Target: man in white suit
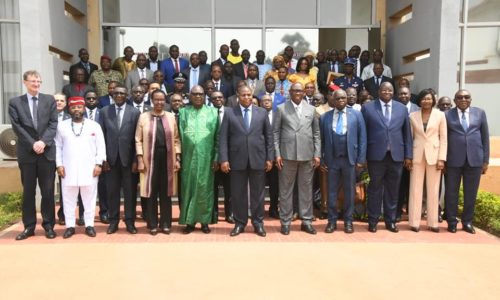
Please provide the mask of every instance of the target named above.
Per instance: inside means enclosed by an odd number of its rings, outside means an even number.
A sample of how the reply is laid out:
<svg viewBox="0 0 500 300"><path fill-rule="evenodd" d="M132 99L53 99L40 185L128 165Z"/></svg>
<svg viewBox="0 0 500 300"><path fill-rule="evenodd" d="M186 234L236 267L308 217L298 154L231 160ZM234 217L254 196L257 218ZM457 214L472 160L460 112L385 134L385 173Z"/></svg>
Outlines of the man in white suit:
<svg viewBox="0 0 500 300"><path fill-rule="evenodd" d="M104 138L100 125L96 122L89 119L84 119L85 102L83 97L73 97L69 99L69 110L72 117L59 123L55 139L56 149L56 159L57 173L62 179L62 191L63 195L65 219L67 228L63 236L65 238L71 237L75 232L75 209L79 193L81 194L82 202L84 206L85 232L89 237L95 237L94 220L97 192L98 179L102 169L102 164L106 159L106 152Z"/></svg>

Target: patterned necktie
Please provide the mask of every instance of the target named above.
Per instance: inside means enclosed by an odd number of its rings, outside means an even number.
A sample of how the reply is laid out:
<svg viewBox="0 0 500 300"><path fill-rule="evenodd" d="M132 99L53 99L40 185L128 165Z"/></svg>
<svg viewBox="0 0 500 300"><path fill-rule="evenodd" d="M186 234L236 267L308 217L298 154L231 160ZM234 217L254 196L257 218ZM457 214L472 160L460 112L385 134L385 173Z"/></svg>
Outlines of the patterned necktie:
<svg viewBox="0 0 500 300"><path fill-rule="evenodd" d="M93 110L89 110L89 118L90 120L94 120L93 117Z"/></svg>
<svg viewBox="0 0 500 300"><path fill-rule="evenodd" d="M247 108L245 108L244 111L244 121L247 131L250 127L250 125L249 112L248 114L249 109Z"/></svg>
<svg viewBox="0 0 500 300"><path fill-rule="evenodd" d="M390 118L389 104L385 104L384 107L385 105L385 115L384 115L386 122L386 124L389 124L390 122L391 116Z"/></svg>
<svg viewBox="0 0 500 300"><path fill-rule="evenodd" d="M36 97L32 97L33 105L33 112L32 110L33 116L33 122L35 129L37 129L38 117L38 103L37 105L38 98Z"/></svg>
<svg viewBox="0 0 500 300"><path fill-rule="evenodd" d="M120 129L122 121L122 107L117 107L117 125L118 129Z"/></svg>
<svg viewBox="0 0 500 300"><path fill-rule="evenodd" d="M141 77L140 75L141 79L144 79L145 78L144 69L139 70L141 71Z"/></svg>
<svg viewBox="0 0 500 300"><path fill-rule="evenodd" d="M468 125L467 120L465 115L465 111L462 111L461 124L465 132L467 131L468 127Z"/></svg>
<svg viewBox="0 0 500 300"><path fill-rule="evenodd" d="M343 111L338 111L338 118L336 126L336 130L335 130L337 134L342 134L343 130Z"/></svg>
<svg viewBox="0 0 500 300"><path fill-rule="evenodd" d="M214 82L216 92L217 91L219 91L219 86L218 82Z"/></svg>

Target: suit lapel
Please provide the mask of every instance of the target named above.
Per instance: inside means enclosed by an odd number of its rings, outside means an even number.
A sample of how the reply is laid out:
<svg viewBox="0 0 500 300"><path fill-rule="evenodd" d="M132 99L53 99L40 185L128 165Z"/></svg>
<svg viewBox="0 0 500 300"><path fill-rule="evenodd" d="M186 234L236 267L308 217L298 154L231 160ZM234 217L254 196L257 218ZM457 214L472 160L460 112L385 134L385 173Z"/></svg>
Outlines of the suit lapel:
<svg viewBox="0 0 500 300"><path fill-rule="evenodd" d="M250 127L248 131L248 134L252 132L255 125L256 124L259 112L256 106L252 105L251 107L252 109L252 113Z"/></svg>
<svg viewBox="0 0 500 300"><path fill-rule="evenodd" d="M374 100L376 101L375 105L375 109L377 112L381 120L382 124L384 124L384 126L388 127L384 116L382 111L382 107L379 99ZM394 113L394 109L393 108L391 118L393 117Z"/></svg>
<svg viewBox="0 0 500 300"><path fill-rule="evenodd" d="M247 132L245 123L244 122L243 116L239 105L235 106L233 106L233 111L235 115L238 120L238 121L244 132Z"/></svg>
<svg viewBox="0 0 500 300"><path fill-rule="evenodd" d="M291 100L290 101L286 103L286 108L285 106L286 114L295 119L295 122L292 122L292 124L295 130L298 130L296 129L300 128L300 118L299 118L295 109L295 107Z"/></svg>
<svg viewBox="0 0 500 300"><path fill-rule="evenodd" d="M21 106L22 106L24 111L27 116L31 121L32 127L35 128L29 105L28 100L27 94L21 96Z"/></svg>

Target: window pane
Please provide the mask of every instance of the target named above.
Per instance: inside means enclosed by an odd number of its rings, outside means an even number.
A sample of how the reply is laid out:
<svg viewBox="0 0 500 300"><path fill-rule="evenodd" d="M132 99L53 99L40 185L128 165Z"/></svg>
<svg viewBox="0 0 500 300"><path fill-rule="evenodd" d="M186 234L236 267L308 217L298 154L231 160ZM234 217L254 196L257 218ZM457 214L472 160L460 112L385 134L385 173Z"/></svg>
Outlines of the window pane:
<svg viewBox="0 0 500 300"><path fill-rule="evenodd" d="M181 1L177 0L160 0L160 24L204 24L211 25L211 0L185 0Z"/></svg>
<svg viewBox="0 0 500 300"><path fill-rule="evenodd" d="M120 21L120 1L118 0L102 0L102 2L103 22L108 23L119 23Z"/></svg>
<svg viewBox="0 0 500 300"><path fill-rule="evenodd" d="M294 25L298 24L303 25L316 25L316 1L290 0L266 0L266 24L271 24Z"/></svg>
<svg viewBox="0 0 500 300"><path fill-rule="evenodd" d="M21 54L19 50L20 46L20 24L12 24L2 23L0 26L0 72L2 80L0 83L0 90L2 99L4 99L2 108L3 112L3 123L10 123L8 115L8 100L20 94L21 92L22 83L20 74L22 74L21 69Z"/></svg>
<svg viewBox="0 0 500 300"><path fill-rule="evenodd" d="M305 52L309 50L314 52L318 52L318 36L319 34L318 29L266 29L266 53L267 57L272 59L276 55L282 53L286 46L291 45L294 49L294 57L297 58L301 57Z"/></svg>
<svg viewBox="0 0 500 300"><path fill-rule="evenodd" d="M370 0L354 0L352 1L351 2L351 25L368 25L372 23L372 6L371 8L372 1Z"/></svg>
<svg viewBox="0 0 500 300"><path fill-rule="evenodd" d="M18 1L12 0L1 0L0 3L0 19L6 19L19 20L19 8Z"/></svg>
<svg viewBox="0 0 500 300"><path fill-rule="evenodd" d="M469 4L468 17L469 22L481 22L500 21L500 1L482 0L469 0Z"/></svg>
<svg viewBox="0 0 500 300"><path fill-rule="evenodd" d="M219 57L219 53L218 53L220 45L225 44L229 46L231 39L238 39L240 46L239 52L241 53L245 49L249 50L250 54L250 61L254 62L256 52L262 49L262 29L216 29L215 42L216 52L212 58L212 61L217 59Z"/></svg>
<svg viewBox="0 0 500 300"><path fill-rule="evenodd" d="M215 12L216 16L215 21L216 24L250 24L257 25L262 24L262 4L260 0L256 1L240 0L215 0Z"/></svg>
<svg viewBox="0 0 500 300"><path fill-rule="evenodd" d="M482 107L486 112L489 124L490 135L500 135L500 122L494 121L500 114L500 107L497 101L493 101L495 97L500 89L500 27L491 27L487 28L467 28L467 34L465 68L465 88L471 91L474 106Z"/></svg>
<svg viewBox="0 0 500 300"><path fill-rule="evenodd" d="M168 48L174 43L179 46L180 56L187 57L193 52L197 52L201 50L205 50L210 58L211 52L211 32L210 28L148 28L126 27L111 27L103 30L104 34L104 49L106 53L114 58L122 56L123 49L127 46L131 46L136 53L148 53L148 48L152 45L157 45L159 52L159 58L162 59L168 57Z"/></svg>

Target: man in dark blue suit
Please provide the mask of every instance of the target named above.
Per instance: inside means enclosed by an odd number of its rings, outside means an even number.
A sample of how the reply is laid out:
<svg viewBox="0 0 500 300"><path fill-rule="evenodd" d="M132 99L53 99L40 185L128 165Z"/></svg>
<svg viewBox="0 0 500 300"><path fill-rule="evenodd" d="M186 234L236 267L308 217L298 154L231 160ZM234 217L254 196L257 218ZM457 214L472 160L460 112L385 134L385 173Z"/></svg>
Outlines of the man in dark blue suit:
<svg viewBox="0 0 500 300"><path fill-rule="evenodd" d="M464 230L469 233L474 234L475 230L472 225L474 213L474 207L481 176L481 174L485 174L488 168L489 160L489 132L485 111L476 107L470 107L472 99L469 90L461 89L455 95L455 101L456 107L447 111L446 115L448 131L448 148L446 166L445 187L445 213L449 232L455 233L457 229L457 213L459 189L461 180L463 180L464 200L464 206L461 221Z"/></svg>
<svg viewBox="0 0 500 300"><path fill-rule="evenodd" d="M271 97L272 101L272 107L273 111L276 111L277 107L281 104L286 102L286 98L278 93L275 92L276 80L271 76L265 79L265 92L260 93L257 98L261 99L264 95L267 95Z"/></svg>
<svg viewBox="0 0 500 300"><path fill-rule="evenodd" d="M214 91L219 91L223 93L225 99L227 99L233 95L235 94L233 86L231 82L225 79L222 75L222 69L219 65L215 64L211 67L211 79L214 85Z"/></svg>
<svg viewBox="0 0 500 300"><path fill-rule="evenodd" d="M222 172L230 173L231 179L232 206L235 226L229 235L236 236L243 232L248 220L248 196L250 192L250 204L252 223L256 234L263 237L267 235L263 227L264 211L265 173L271 170L274 155L273 146L273 137L272 128L268 118L267 110L251 104L253 91L248 86L241 86L238 91L239 105L226 109L220 132L220 140L219 158Z"/></svg>
<svg viewBox="0 0 500 300"><path fill-rule="evenodd" d="M191 91L189 90L196 85L202 85L210 76L210 72L209 68L201 68L200 63L199 55L197 53L193 53L190 57L190 64L192 65L186 68L181 71L186 77L187 79L185 87L185 92Z"/></svg>
<svg viewBox="0 0 500 300"><path fill-rule="evenodd" d="M328 223L325 229L325 233L331 233L336 230L337 214L336 200L337 201L339 187L342 184L344 192L344 232L349 233L353 232L352 216L354 209L354 190L356 182L356 168L362 168L366 161L366 150L367 144L365 123L362 115L359 111L346 107L347 103L347 96L344 90L339 89L328 93L329 102L333 102L335 109L327 112L321 116L320 123L322 146L322 169L328 173Z"/></svg>
<svg viewBox="0 0 500 300"><path fill-rule="evenodd" d="M135 203L132 198L132 170L136 168L135 151L135 130L140 113L137 109L130 105L125 103L128 93L126 88L122 85L118 85L114 90L113 96L116 103L104 107L100 112L100 122L106 142L107 161L103 162L103 169L106 173L106 187L108 198L108 210L109 226L107 230L107 234L113 234L118 230L118 226L120 213L120 191L123 190L125 219L127 231L132 234L138 233L135 224L136 210Z"/></svg>
<svg viewBox="0 0 500 300"><path fill-rule="evenodd" d="M399 187L403 166L409 167L413 156L412 139L407 109L403 104L392 100L394 89L391 83L384 82L380 85L379 98L362 106L362 113L365 120L367 132L367 156L370 181L368 188L368 219L369 225L368 230L373 233L377 231L377 224L381 213L382 201L384 206L384 220L387 229L392 232L399 232L396 223L396 212L398 200Z"/></svg>
<svg viewBox="0 0 500 300"><path fill-rule="evenodd" d="M116 81L110 81L108 84L108 95L103 96L99 97L98 102L98 107L101 108L102 108L109 105L114 103L113 96L113 94L114 88L120 83Z"/></svg>
<svg viewBox="0 0 500 300"><path fill-rule="evenodd" d="M163 60L161 64L161 70L164 75L165 79L165 85L168 92L171 92L173 89L174 80L173 79L174 74L180 72L184 69L189 67L189 62L183 58L179 58L179 47L176 45L172 45L169 49L170 58Z"/></svg>

